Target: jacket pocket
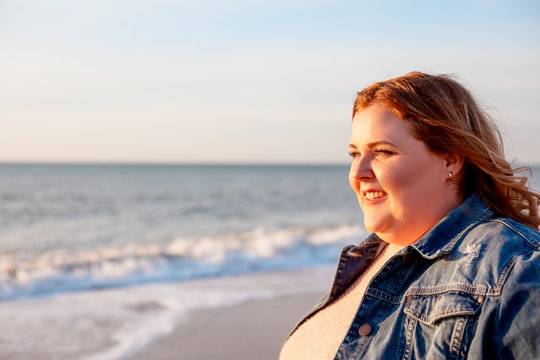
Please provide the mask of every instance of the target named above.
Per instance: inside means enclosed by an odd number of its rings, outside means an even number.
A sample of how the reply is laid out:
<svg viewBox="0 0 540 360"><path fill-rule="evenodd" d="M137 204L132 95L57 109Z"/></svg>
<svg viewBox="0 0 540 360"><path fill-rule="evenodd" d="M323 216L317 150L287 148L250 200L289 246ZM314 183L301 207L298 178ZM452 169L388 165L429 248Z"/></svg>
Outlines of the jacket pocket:
<svg viewBox="0 0 540 360"><path fill-rule="evenodd" d="M481 307L483 298L467 293L451 291L445 293L430 295L407 295L404 312L407 316L405 323L405 359L411 358L413 353L415 359L460 359L466 357L465 351L466 345L470 342L471 332L477 314Z"/></svg>
<svg viewBox="0 0 540 360"><path fill-rule="evenodd" d="M465 293L453 292L448 292L443 294L431 295L408 295L405 307L404 312L409 316L428 325L432 325L439 320L449 317L458 316L468 316L475 315L481 307L480 297Z"/></svg>

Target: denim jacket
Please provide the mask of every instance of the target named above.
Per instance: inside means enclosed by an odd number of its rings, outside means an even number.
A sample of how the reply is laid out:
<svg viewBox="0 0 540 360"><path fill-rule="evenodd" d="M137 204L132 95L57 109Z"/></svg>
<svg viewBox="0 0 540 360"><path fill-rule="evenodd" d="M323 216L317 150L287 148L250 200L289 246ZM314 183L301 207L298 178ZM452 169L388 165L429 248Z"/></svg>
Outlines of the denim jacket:
<svg viewBox="0 0 540 360"><path fill-rule="evenodd" d="M388 261L369 283L362 302L334 359L540 359L540 232L509 219L499 217L475 194L440 222L415 243L401 250ZM350 245L343 250L331 291L299 324L339 297L347 288L368 266L387 244L373 234L357 246Z"/></svg>

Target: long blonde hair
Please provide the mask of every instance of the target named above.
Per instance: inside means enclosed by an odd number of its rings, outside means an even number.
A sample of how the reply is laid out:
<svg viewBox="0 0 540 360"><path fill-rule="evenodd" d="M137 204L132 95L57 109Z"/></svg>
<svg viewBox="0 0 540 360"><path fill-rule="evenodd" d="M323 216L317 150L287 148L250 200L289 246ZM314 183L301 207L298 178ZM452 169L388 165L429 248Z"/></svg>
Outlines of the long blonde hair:
<svg viewBox="0 0 540 360"><path fill-rule="evenodd" d="M411 122L413 126L413 136L425 143L432 152L439 154L454 153L464 157L464 167L455 178L459 185L459 193L462 200L476 192L493 209L501 215L515 220L537 230L540 224L538 209L540 202L540 194L527 187L527 176L515 174L531 170L526 167L513 169L509 163L505 160L501 135L495 124L486 113L482 111L469 91L447 75L430 75L418 72L412 72L403 76L376 83L359 92L355 101L353 111L353 119L356 112L374 103L381 103L389 107L402 119Z"/></svg>

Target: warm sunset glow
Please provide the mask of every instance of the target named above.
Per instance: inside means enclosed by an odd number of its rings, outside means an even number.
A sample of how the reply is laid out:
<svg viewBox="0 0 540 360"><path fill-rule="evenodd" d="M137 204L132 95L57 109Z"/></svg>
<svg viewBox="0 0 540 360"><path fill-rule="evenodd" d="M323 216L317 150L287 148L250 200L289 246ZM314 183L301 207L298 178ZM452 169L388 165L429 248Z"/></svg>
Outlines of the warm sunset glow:
<svg viewBox="0 0 540 360"><path fill-rule="evenodd" d="M372 82L414 70L436 73L453 73L493 111L493 115L503 123L510 156L529 163L539 162L537 106L540 89L539 4L529 1L512 2L458 1L445 6L437 2L422 2L415 6L402 7L400 2L379 2L233 1L55 1L9 0L2 2L0 20L0 123L0 161L259 162L347 162L346 149L352 102L355 92Z"/></svg>

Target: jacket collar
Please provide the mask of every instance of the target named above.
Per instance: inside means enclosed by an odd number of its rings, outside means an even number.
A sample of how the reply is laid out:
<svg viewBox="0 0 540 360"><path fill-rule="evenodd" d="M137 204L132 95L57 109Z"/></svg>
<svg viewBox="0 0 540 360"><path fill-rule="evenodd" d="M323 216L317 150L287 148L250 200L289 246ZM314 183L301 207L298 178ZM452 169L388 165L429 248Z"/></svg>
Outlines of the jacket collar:
<svg viewBox="0 0 540 360"><path fill-rule="evenodd" d="M409 246L418 251L424 258L431 259L453 252L459 242L468 231L480 222L492 216L493 212L483 200L475 193L465 201L465 202L444 218L417 241Z"/></svg>

